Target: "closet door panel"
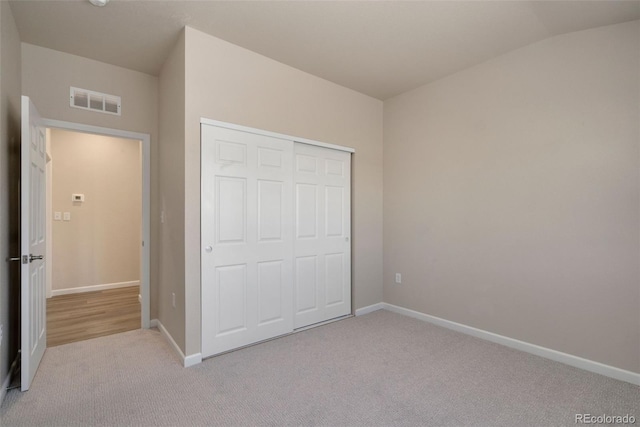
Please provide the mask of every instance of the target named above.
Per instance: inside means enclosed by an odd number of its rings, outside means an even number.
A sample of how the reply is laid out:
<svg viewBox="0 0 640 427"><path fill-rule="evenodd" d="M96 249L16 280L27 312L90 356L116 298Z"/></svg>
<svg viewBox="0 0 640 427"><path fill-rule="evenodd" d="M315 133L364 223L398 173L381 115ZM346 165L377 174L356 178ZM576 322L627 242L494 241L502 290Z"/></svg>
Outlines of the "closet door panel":
<svg viewBox="0 0 640 427"><path fill-rule="evenodd" d="M218 287L218 335L222 336L240 331L246 330L247 326L246 320L246 315L247 309L246 304L247 300L246 296L247 280L247 264L242 265L224 266L216 268L216 272Z"/></svg>
<svg viewBox="0 0 640 427"><path fill-rule="evenodd" d="M319 291L318 286L318 271L319 257L315 255L309 256L297 256L295 262L295 277L296 311L296 315L311 312L317 312L320 308L318 302L319 302L318 295Z"/></svg>
<svg viewBox="0 0 640 427"><path fill-rule="evenodd" d="M204 357L216 354L290 332L293 328L293 231L291 226L293 219L292 170L293 142L276 138L208 125L202 125L202 209L201 213L202 235L202 350Z"/></svg>
<svg viewBox="0 0 640 427"><path fill-rule="evenodd" d="M327 307L343 304L345 301L345 268L346 262L344 253L325 254L326 299L325 303Z"/></svg>
<svg viewBox="0 0 640 427"><path fill-rule="evenodd" d="M284 214L283 210L284 194L284 183L280 181L258 180L258 241L262 243L278 241L284 241L282 219Z"/></svg>
<svg viewBox="0 0 640 427"><path fill-rule="evenodd" d="M342 151L296 143L295 148L294 182L295 188L295 276L294 294L295 312L294 326L298 328L325 321L351 313L351 265L350 222L350 154Z"/></svg>
<svg viewBox="0 0 640 427"><path fill-rule="evenodd" d="M217 245L229 244L242 244L246 243L246 221L247 185L246 178L228 177L215 177L216 187L216 197L215 210Z"/></svg>
<svg viewBox="0 0 640 427"><path fill-rule="evenodd" d="M258 326L264 326L275 322L284 321L287 317L287 313L284 312L283 295L287 291L283 288L288 284L284 277L284 263L281 259L277 261L258 262L258 273L257 277L258 293Z"/></svg>
<svg viewBox="0 0 640 427"><path fill-rule="evenodd" d="M296 183L296 235L297 239L318 239L318 219L319 215L318 208L318 185L311 183Z"/></svg>
<svg viewBox="0 0 640 427"><path fill-rule="evenodd" d="M344 206L345 200L343 187L329 186L325 186L325 218L326 222L325 226L326 236L328 238L344 237Z"/></svg>

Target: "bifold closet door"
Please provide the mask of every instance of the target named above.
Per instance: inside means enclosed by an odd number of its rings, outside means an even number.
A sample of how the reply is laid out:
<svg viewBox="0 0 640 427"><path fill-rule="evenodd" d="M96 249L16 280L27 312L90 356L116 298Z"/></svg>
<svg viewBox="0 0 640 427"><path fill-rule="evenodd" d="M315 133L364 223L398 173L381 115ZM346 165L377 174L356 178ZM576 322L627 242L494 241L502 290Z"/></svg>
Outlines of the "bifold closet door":
<svg viewBox="0 0 640 427"><path fill-rule="evenodd" d="M206 357L293 331L293 205L292 170L293 142L286 140L204 124L201 128L202 178L201 220L202 300L202 354Z"/></svg>
<svg viewBox="0 0 640 427"><path fill-rule="evenodd" d="M294 165L295 242L294 255L294 306L295 312L294 327L299 328L345 315L351 314L351 288L350 195L351 153L305 144L296 143Z"/></svg>

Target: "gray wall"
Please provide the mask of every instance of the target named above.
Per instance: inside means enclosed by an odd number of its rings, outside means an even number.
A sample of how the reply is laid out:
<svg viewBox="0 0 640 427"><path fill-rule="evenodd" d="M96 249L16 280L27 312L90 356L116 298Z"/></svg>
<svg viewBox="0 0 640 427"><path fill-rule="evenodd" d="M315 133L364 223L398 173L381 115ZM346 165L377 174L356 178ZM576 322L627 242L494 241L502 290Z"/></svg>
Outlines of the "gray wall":
<svg viewBox="0 0 640 427"><path fill-rule="evenodd" d="M0 386L6 380L10 365L15 359L20 345L18 309L20 300L19 265L15 263L8 264L4 261L7 256L19 254L19 188L20 160L19 156L20 130L20 98L21 76L20 43L18 32L8 2L0 0L0 325L2 325L3 337L0 343Z"/></svg>
<svg viewBox="0 0 640 427"><path fill-rule="evenodd" d="M512 52L391 99L384 106L384 301L439 317L628 370L640 373L640 258L639 117L640 25L638 21L558 36ZM402 272L403 284L394 284L394 272Z"/></svg>
<svg viewBox="0 0 640 427"><path fill-rule="evenodd" d="M179 347L184 349L185 321L184 286L185 268L184 214L185 210L185 164L184 160L185 122L185 45L184 32L164 64L159 79L159 168L160 208L164 213L164 223L160 224L159 260L158 318L174 339ZM172 306L171 293L176 293L176 308Z"/></svg>

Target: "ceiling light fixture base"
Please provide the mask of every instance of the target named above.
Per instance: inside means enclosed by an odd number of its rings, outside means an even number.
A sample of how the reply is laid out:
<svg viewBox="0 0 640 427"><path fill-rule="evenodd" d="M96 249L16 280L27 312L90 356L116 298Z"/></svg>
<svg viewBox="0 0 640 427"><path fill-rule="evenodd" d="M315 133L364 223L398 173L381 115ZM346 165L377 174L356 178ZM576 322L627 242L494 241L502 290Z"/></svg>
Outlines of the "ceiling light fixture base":
<svg viewBox="0 0 640 427"><path fill-rule="evenodd" d="M109 1L110 0L89 0L89 2L93 5L98 7L102 7L106 5Z"/></svg>

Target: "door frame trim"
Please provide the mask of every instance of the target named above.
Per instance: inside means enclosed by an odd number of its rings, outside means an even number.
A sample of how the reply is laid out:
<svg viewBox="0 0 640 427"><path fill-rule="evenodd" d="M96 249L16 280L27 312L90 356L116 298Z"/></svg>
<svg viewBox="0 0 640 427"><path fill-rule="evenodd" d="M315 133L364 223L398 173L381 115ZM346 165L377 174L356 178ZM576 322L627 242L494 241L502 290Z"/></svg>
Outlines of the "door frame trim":
<svg viewBox="0 0 640 427"><path fill-rule="evenodd" d="M332 149L340 151L345 151L351 153L355 153L355 149L340 145L332 144L314 140L278 133L256 128L225 122L205 118L201 118L199 123L229 129L271 137L288 140L299 143L321 147Z"/></svg>
<svg viewBox="0 0 640 427"><path fill-rule="evenodd" d="M49 119L42 117L44 127L101 135L112 137L139 140L142 146L142 238L143 245L142 250L140 285L141 303L141 328L146 329L150 328L150 247L151 249L150 226L151 219L150 212L150 195L151 173L150 168L151 164L150 153L150 134L122 130L57 120Z"/></svg>

